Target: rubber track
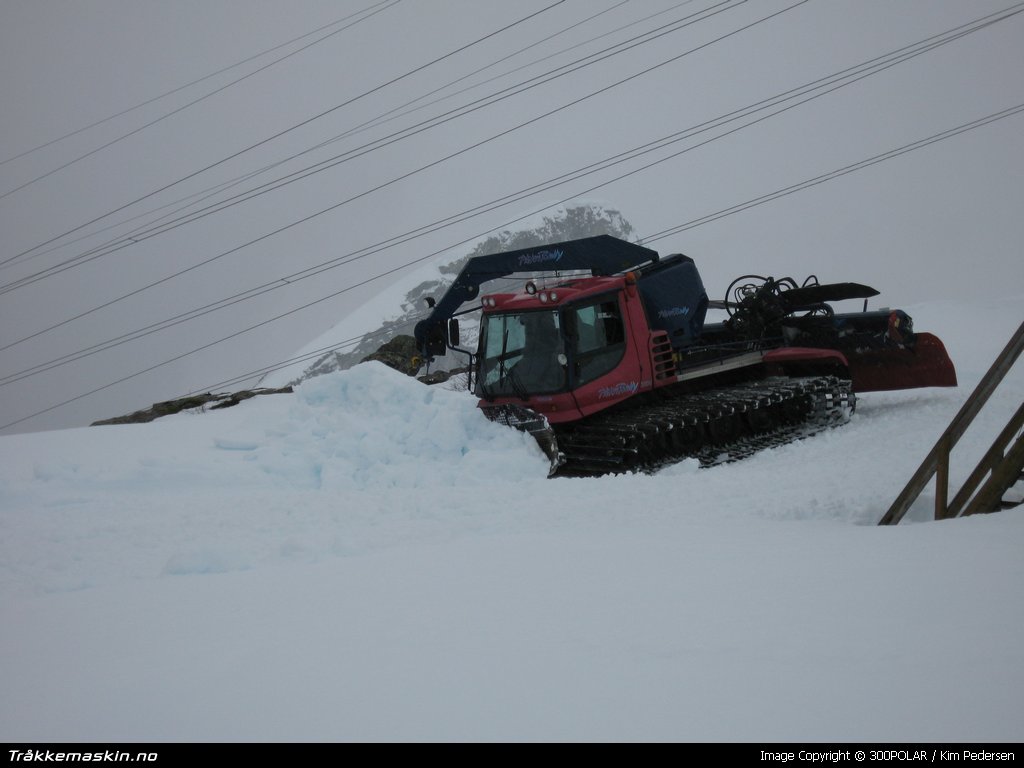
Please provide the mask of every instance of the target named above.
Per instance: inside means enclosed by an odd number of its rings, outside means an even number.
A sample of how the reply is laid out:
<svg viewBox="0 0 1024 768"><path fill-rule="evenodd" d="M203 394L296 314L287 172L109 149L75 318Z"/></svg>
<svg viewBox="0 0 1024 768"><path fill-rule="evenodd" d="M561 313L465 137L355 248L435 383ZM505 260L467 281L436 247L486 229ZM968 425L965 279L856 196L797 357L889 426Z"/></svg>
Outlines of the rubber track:
<svg viewBox="0 0 1024 768"><path fill-rule="evenodd" d="M684 459L697 458L703 467L739 460L763 449L790 443L848 421L856 404L849 380L826 376L801 378L774 378L668 399L656 404L599 414L581 423L555 428L560 464L551 474L559 476L586 476L635 471L652 471Z"/></svg>

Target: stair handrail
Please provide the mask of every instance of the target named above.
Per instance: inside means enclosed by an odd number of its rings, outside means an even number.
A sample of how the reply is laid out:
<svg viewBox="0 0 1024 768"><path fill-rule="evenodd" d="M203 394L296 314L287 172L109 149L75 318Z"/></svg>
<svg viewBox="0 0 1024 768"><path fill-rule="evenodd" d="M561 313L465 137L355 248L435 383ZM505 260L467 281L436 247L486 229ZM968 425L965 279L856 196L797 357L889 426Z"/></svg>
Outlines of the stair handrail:
<svg viewBox="0 0 1024 768"><path fill-rule="evenodd" d="M893 525L899 522L932 478L936 476L935 517L940 520L948 516L948 477L950 452L962 436L996 388L1014 364L1024 349L1024 323L1023 321L1000 354L960 409L900 494L877 525Z"/></svg>

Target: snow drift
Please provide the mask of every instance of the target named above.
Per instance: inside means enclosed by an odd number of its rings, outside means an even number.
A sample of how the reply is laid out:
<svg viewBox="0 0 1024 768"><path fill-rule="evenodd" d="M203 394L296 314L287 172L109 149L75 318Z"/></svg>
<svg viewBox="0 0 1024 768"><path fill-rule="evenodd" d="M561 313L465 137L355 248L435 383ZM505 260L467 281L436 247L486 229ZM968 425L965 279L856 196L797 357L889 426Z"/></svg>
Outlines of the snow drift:
<svg viewBox="0 0 1024 768"><path fill-rule="evenodd" d="M865 394L848 425L734 464L703 470L685 462L653 475L547 480L547 462L529 438L485 421L467 393L428 387L376 363L306 381L293 393L257 398L220 412L178 414L152 423L0 437L0 680L0 738L6 741L711 740L1016 741L1024 698L1022 509L932 524L930 488L896 529L875 524L1024 316L1024 296L979 306L952 302L909 307L918 328L939 334L958 367L959 389ZM951 483L959 484L1024 395L1024 374L1017 365L955 452Z"/></svg>

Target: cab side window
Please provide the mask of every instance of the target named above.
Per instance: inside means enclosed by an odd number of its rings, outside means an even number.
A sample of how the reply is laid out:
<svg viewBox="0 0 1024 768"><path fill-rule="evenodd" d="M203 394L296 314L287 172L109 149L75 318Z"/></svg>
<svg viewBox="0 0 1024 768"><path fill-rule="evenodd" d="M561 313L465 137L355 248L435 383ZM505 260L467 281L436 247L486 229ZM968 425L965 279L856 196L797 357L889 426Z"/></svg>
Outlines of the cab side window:
<svg viewBox="0 0 1024 768"><path fill-rule="evenodd" d="M625 337L624 328L617 300L611 299L577 307L572 310L570 317L573 339L573 369L576 385L587 383L613 370L622 359L625 349Z"/></svg>

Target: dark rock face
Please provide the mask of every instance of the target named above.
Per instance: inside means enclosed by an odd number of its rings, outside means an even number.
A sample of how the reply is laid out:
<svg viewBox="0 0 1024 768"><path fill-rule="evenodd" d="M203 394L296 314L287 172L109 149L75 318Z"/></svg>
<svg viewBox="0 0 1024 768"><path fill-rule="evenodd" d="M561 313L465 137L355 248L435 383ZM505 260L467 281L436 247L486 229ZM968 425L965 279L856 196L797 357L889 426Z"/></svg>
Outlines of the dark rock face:
<svg viewBox="0 0 1024 768"><path fill-rule="evenodd" d="M148 409L137 411L127 415L92 422L91 426L150 422L158 418L188 410L208 407L210 410L231 407L242 401L258 395L288 393L294 391L290 385L279 389L259 389L245 390L233 393L207 393L156 403Z"/></svg>
<svg viewBox="0 0 1024 768"><path fill-rule="evenodd" d="M395 337L382 345L373 353L363 358L360 362L378 361L409 376L415 376L421 364L419 359L414 337L409 335L402 334Z"/></svg>
<svg viewBox="0 0 1024 768"><path fill-rule="evenodd" d="M382 345L376 352L363 358L361 362L378 361L409 376L416 376L421 366L419 355L413 336L403 334L398 336ZM458 375L468 373L468 367L461 367L448 370L437 371L416 377L423 383L430 385L443 383Z"/></svg>

